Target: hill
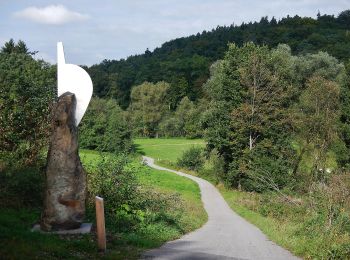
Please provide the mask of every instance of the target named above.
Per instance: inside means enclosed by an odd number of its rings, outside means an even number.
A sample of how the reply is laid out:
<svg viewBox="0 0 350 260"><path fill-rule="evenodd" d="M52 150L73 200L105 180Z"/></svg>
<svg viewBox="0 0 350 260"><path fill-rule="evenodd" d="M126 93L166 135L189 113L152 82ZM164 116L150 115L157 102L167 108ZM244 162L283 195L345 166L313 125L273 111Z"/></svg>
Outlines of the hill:
<svg viewBox="0 0 350 260"><path fill-rule="evenodd" d="M324 51L345 62L349 62L350 56L350 10L342 11L338 16L318 14L316 19L297 16L292 17L288 16L278 21L274 18L263 17L259 22L244 23L240 25L220 26L214 29L186 37L175 39L165 43L161 47L157 48L152 52L147 49L144 54L131 56L126 59L116 60L104 60L99 64L91 66L88 70L93 79L95 95L101 97L110 96L116 98L121 107L126 108L130 100L130 91L132 86L140 84L145 81L154 82L165 80L171 84L170 107L175 108L183 96L188 96L191 100L195 100L203 96L202 85L208 78L210 65L215 61L222 58L229 42L233 42L240 46L244 43L251 41L258 44L264 44L270 47L274 47L281 43L286 43L291 47L293 54L308 53L314 53L318 51Z"/></svg>

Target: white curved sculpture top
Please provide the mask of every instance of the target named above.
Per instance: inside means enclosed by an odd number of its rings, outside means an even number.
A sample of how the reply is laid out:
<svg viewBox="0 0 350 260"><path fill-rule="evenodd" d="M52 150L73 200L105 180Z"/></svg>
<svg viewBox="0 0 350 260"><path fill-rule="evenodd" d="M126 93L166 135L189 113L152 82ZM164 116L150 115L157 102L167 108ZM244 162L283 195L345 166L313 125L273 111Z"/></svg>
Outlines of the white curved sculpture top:
<svg viewBox="0 0 350 260"><path fill-rule="evenodd" d="M63 94L68 91L75 94L76 100L76 109L75 114L77 127L82 118L86 111L92 95L93 87L91 79L87 72L79 66L72 64L66 64L65 61L63 46L62 42L57 42L57 74L58 96Z"/></svg>

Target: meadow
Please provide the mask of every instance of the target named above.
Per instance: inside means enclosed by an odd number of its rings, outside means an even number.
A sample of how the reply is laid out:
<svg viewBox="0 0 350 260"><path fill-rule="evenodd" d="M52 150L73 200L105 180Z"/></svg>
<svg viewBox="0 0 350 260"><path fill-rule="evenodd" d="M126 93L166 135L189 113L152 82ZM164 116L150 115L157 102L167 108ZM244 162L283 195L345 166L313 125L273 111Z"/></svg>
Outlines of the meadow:
<svg viewBox="0 0 350 260"><path fill-rule="evenodd" d="M150 156L150 157L154 158L156 162L166 162L175 163L177 159L181 156L183 152L193 146L205 147L205 141L201 139L196 139L174 138L156 138L152 139L141 138L133 140L136 148L136 151L144 155Z"/></svg>

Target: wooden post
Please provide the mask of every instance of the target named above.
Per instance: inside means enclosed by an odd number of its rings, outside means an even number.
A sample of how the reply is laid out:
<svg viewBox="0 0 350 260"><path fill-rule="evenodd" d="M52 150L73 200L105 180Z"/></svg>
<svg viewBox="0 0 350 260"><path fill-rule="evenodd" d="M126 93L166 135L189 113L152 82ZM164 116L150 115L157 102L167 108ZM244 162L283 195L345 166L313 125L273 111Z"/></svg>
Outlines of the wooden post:
<svg viewBox="0 0 350 260"><path fill-rule="evenodd" d="M103 198L97 196L95 197L96 209L96 215L97 233L98 247L99 251L101 251L105 252L106 250L106 243L105 224L104 209L104 205Z"/></svg>

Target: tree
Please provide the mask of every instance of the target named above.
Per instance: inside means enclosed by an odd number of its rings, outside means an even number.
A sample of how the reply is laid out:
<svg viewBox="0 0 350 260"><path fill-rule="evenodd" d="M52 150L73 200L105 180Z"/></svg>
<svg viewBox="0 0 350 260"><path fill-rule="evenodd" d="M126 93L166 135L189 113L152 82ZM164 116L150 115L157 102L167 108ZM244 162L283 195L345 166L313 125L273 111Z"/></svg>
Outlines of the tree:
<svg viewBox="0 0 350 260"><path fill-rule="evenodd" d="M313 54L308 54L300 56L296 59L296 77L300 81L299 94L300 96L304 90L308 88L310 79L315 78L321 78L326 81L332 82L338 85L340 89L339 98L340 105L340 120L337 120L337 130L339 138L335 140L329 149L334 149L338 165L338 166L343 167L349 164L349 158L350 138L350 119L349 115L350 109L350 92L344 65L335 58L324 52L320 52ZM311 153L310 149L310 145L305 138L301 138L298 145L300 146L298 159L301 163L308 152ZM295 166L294 173L298 170L302 171L299 166ZM295 103L299 102L300 98L299 96ZM327 91L322 94L327 95ZM300 172L300 174L306 174L301 172Z"/></svg>
<svg viewBox="0 0 350 260"><path fill-rule="evenodd" d="M131 149L132 144L131 135L132 131L125 118L124 112L121 109L113 99L106 100L97 98L93 98L90 103L87 111L81 123L80 130L80 146L83 148L116 153L129 152Z"/></svg>
<svg viewBox="0 0 350 260"><path fill-rule="evenodd" d="M239 62L240 48L234 44L230 44L224 59L213 64L211 68L211 76L205 85L204 88L209 98L209 109L204 112L202 125L208 145L208 149L212 150L215 148L224 159L226 163L226 170L232 154L229 138L230 128L230 112L241 103L242 97L238 68Z"/></svg>
<svg viewBox="0 0 350 260"><path fill-rule="evenodd" d="M1 53L5 53L10 54L12 53L23 54L33 55L37 53L36 51L34 52L30 52L27 46L24 41L20 40L16 44L12 38L8 41L8 43L7 41L1 49Z"/></svg>
<svg viewBox="0 0 350 260"><path fill-rule="evenodd" d="M218 64L222 67L214 72L206 87L211 100L211 104L206 119L206 136L209 144L218 150L220 154L224 158L226 165L226 172L225 181L233 186L256 190L280 188L290 181L289 173L292 166L291 156L293 152L289 140L288 134L290 126L288 122L288 109L292 95L291 87L294 62L291 58L290 49L282 46L272 51L265 46L259 46L249 43L240 48L231 44L224 60Z"/></svg>
<svg viewBox="0 0 350 260"><path fill-rule="evenodd" d="M336 82L327 80L319 76L314 76L307 81L306 88L302 93L300 97L299 110L299 123L297 126L299 135L305 142L305 149L311 150L313 155L313 168L312 173L316 180L324 179L327 155L331 145L339 138L337 131L340 113L340 90L339 86ZM322 172L321 176L318 175Z"/></svg>
<svg viewBox="0 0 350 260"><path fill-rule="evenodd" d="M36 61L28 54L3 51L0 54L0 151L2 159L6 160L10 164L12 163L18 166L34 164L37 160L43 147L47 144L47 139L49 131L50 115L50 108L54 99L55 79L55 69L48 64L42 61ZM12 44L10 43L5 47L8 51Z"/></svg>
<svg viewBox="0 0 350 260"><path fill-rule="evenodd" d="M159 82L155 84L147 82L133 88L131 94L131 104L129 108L135 128L136 133L142 136L153 137L158 136L159 132L159 124L166 113L168 111L169 105L168 106L166 95L170 86L165 82Z"/></svg>
<svg viewBox="0 0 350 260"><path fill-rule="evenodd" d="M270 22L265 16L258 22L227 26L219 26L212 30L172 40L165 43L160 47L140 55L133 55L125 59L104 61L91 67L94 72L92 76L97 96L104 97L115 81L108 81L108 74L117 73L118 103L123 109L129 106L131 87L146 81L154 83L164 81L171 83L170 100L171 109L175 110L178 103L186 95L192 102L206 97L202 87L209 77L211 64L219 59L223 59L228 47L227 43L234 43L238 46L242 46L247 42L252 41L256 44L265 44L270 48L274 48L281 43L287 43L295 55L314 53L321 51L327 52L341 61L347 61L350 57L349 10L340 13L338 17L331 15L321 15L316 19L297 16L289 16L278 21L273 17ZM177 83L178 79L184 79L188 87L184 95L181 90L181 86Z"/></svg>
<svg viewBox="0 0 350 260"><path fill-rule="evenodd" d="M205 109L205 100L201 100L196 104L190 100L186 95L181 101L175 113L174 117L178 120L181 131L181 135L190 138L198 138L202 136L201 119L201 114Z"/></svg>
<svg viewBox="0 0 350 260"><path fill-rule="evenodd" d="M6 41L4 45L1 49L1 52L4 53L11 54L9 53L14 53L15 51L16 44L15 43L13 39L11 38L7 43Z"/></svg>
<svg viewBox="0 0 350 260"><path fill-rule="evenodd" d="M253 44L248 44L241 48L242 56L238 70L240 75L240 83L243 94L241 104L231 112L230 137L233 156L231 164L230 174L233 182L238 186L242 186L246 189L260 190L274 187L281 188L291 181L288 173L292 167L292 161L289 157L293 154L289 140L290 125L288 122L288 110L289 102L292 93L289 79L284 72L287 68L281 69L289 62L279 63L281 57L288 58L288 48L284 54L280 49L279 53L271 51L265 46L260 47Z"/></svg>
<svg viewBox="0 0 350 260"><path fill-rule="evenodd" d="M182 98L185 97L189 87L188 83L185 78L181 77L182 78L174 79L173 81L169 88L167 96L168 96L170 109L175 110L177 107Z"/></svg>

